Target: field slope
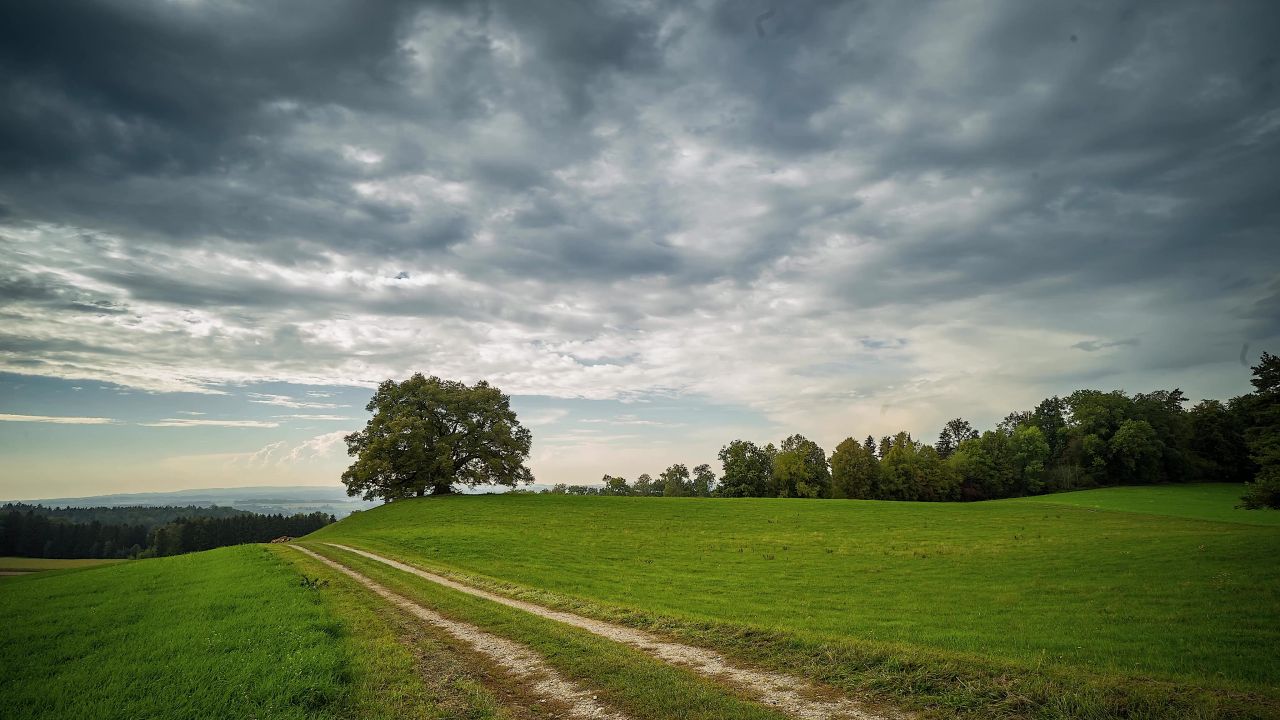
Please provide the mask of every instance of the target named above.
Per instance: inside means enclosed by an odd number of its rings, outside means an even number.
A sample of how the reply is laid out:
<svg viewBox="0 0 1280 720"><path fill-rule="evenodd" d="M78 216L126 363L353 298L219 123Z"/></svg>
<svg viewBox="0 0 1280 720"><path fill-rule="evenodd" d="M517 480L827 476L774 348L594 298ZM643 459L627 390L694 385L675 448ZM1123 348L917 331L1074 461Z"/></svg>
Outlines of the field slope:
<svg viewBox="0 0 1280 720"><path fill-rule="evenodd" d="M1238 507L1243 490L1240 485L1221 483L1130 487L1116 487L1005 500L1000 502L1062 505L1102 510L1131 512L1174 517L1276 527L1280 528L1280 512L1272 510L1245 510Z"/></svg>
<svg viewBox="0 0 1280 720"><path fill-rule="evenodd" d="M1047 713L1065 717L1098 709L1099 717L1158 716L1185 698L1200 698L1187 716L1218 706L1255 707L1261 716L1275 716L1280 675L1280 569L1262 560L1280 554L1280 531L1274 526L1200 519L1238 512L1220 506L1226 495L1193 488L1141 488L1159 493L1186 489L1186 497L1163 500L1189 517L1086 506L1087 493L1074 493L1070 503L1007 501L972 504L941 504L835 501L600 498L519 495L449 497L397 502L354 516L307 537L308 543L341 542L542 601L683 633L766 664L795 665L820 648L865 665L905 663L898 675L849 670L850 683L893 695L921 697L934 706L951 702L971 709L1008 700L997 686L1008 675L1045 677L1095 697L1096 705ZM947 684L957 668L976 668L967 682L992 684L969 693ZM815 670L838 685L842 670ZM1055 688L1041 691L1048 703Z"/></svg>
<svg viewBox="0 0 1280 720"><path fill-rule="evenodd" d="M125 561L113 559L61 559L39 558L13 557L0 557L0 573L23 573L84 568L119 563Z"/></svg>
<svg viewBox="0 0 1280 720"><path fill-rule="evenodd" d="M452 650L417 629L407 633L381 603L339 576L279 546L246 545L187 555L8 578L0 582L0 703L5 720L83 718L251 718L269 720L344 718L467 717L476 720L504 717L491 697L461 668ZM315 590L302 585L304 575L331 583Z"/></svg>

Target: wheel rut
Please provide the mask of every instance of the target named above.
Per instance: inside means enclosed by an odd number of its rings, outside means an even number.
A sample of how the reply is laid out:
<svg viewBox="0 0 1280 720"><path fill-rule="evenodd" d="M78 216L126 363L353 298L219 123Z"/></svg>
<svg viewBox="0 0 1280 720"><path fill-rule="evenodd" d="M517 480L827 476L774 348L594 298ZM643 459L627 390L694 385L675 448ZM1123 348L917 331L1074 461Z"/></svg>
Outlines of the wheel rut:
<svg viewBox="0 0 1280 720"><path fill-rule="evenodd" d="M566 707L568 716L585 720L632 720L628 716L600 702L592 692L563 677L547 664L542 657L531 649L468 624L450 619L391 591L373 580L339 563L300 546L292 545L295 549L347 575L385 600L427 623L439 628L487 658L526 684L531 693L554 701Z"/></svg>
<svg viewBox="0 0 1280 720"><path fill-rule="evenodd" d="M324 544L373 560L448 588L585 630L608 639L628 645L670 664L677 665L736 688L757 701L801 720L903 720L911 716L902 713L871 709L847 697L832 697L820 691L805 679L785 673L741 666L713 650L669 641L641 630L546 607L483 590L408 564L363 550L335 543Z"/></svg>

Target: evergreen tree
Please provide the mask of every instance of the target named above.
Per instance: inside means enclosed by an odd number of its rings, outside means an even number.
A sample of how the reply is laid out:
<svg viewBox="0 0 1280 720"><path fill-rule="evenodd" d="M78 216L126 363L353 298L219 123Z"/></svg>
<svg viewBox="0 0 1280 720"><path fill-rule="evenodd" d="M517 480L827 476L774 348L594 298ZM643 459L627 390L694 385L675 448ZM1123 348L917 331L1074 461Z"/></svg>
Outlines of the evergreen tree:
<svg viewBox="0 0 1280 720"><path fill-rule="evenodd" d="M1257 476L1248 485L1242 498L1244 508L1280 507L1280 359L1264 351L1258 365L1252 368L1253 376L1251 382L1255 388L1254 398L1251 409L1251 425L1245 433L1252 460L1258 468Z"/></svg>

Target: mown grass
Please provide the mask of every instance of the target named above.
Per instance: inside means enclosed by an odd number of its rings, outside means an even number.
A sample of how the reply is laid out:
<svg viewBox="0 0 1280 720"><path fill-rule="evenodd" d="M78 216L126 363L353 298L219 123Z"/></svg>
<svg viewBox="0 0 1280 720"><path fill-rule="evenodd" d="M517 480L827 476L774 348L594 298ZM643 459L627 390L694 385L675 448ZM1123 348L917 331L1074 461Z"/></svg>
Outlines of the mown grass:
<svg viewBox="0 0 1280 720"><path fill-rule="evenodd" d="M300 586L298 573L261 546L240 546L203 553L127 563L69 573L39 574L9 579L0 591L0 668L0 703L5 718L334 718L345 706L349 680L339 626L316 593Z"/></svg>
<svg viewBox="0 0 1280 720"><path fill-rule="evenodd" d="M1265 559L1280 555L1280 532L1272 527L1017 501L970 504L925 504L841 501L652 499L545 496L481 496L401 501L355 516L306 539L347 543L440 570L459 572L490 582L549 592L551 601L689 636L771 666L790 666L843 687L870 687L891 697L924 699L927 706L1015 716L1072 717L1279 716L1280 568ZM1174 498L1173 506L1220 501L1193 487L1200 500Z"/></svg>
<svg viewBox="0 0 1280 720"><path fill-rule="evenodd" d="M0 557L0 572L10 571L17 572L30 572L91 567L120 563L126 561L115 559L61 559L10 557Z"/></svg>
<svg viewBox="0 0 1280 720"><path fill-rule="evenodd" d="M716 683L589 632L447 588L368 559L329 546L307 543L309 549L337 560L399 594L447 616L526 645L541 654L549 665L566 677L598 692L599 697L638 720L666 720L673 717L685 720L785 720L785 715L745 699Z"/></svg>
<svg viewBox="0 0 1280 720"><path fill-rule="evenodd" d="M1280 527L1280 511L1270 509L1246 510L1239 508L1243 487L1237 484L1206 483L1200 484L1107 488L1013 499L1000 502L1064 505L1102 510L1132 512L1194 519Z"/></svg>

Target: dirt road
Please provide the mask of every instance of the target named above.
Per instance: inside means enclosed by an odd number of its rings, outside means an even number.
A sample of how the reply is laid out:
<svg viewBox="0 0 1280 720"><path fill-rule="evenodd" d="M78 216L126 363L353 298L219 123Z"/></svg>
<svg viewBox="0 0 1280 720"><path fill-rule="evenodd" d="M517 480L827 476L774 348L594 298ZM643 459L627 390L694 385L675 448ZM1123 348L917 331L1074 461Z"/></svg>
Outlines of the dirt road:
<svg viewBox="0 0 1280 720"><path fill-rule="evenodd" d="M720 682L732 685L758 701L802 720L901 720L906 715L871 710L848 698L826 696L802 678L777 672L741 666L712 650L668 641L640 630L549 608L482 590L396 560L345 545L326 543L331 546L381 563L449 588L586 630L597 635L631 646L665 662L681 666Z"/></svg>
<svg viewBox="0 0 1280 720"><path fill-rule="evenodd" d="M587 720L630 720L627 716L599 702L591 692L562 677L531 649L487 632L474 626L449 619L391 591L367 577L337 562L295 544L294 548L347 575L389 602L407 611L420 619L445 631L526 683L532 693L558 702L566 706L571 717Z"/></svg>

